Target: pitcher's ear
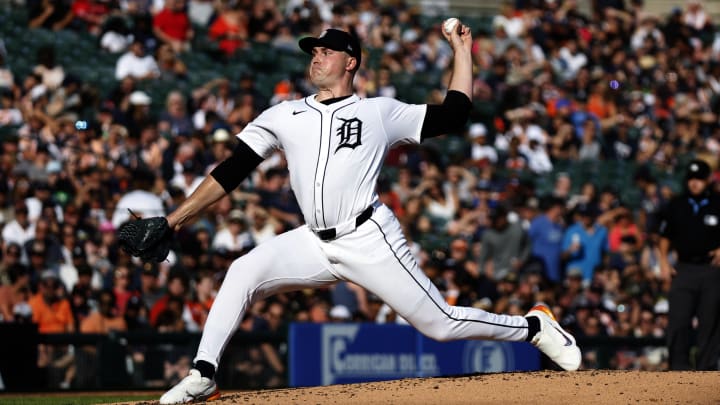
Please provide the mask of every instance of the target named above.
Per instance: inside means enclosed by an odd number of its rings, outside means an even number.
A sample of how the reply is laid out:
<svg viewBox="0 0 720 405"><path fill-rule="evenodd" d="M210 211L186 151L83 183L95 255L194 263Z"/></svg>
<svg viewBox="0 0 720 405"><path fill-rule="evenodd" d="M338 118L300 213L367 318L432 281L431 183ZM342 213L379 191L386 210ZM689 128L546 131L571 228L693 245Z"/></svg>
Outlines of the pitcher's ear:
<svg viewBox="0 0 720 405"><path fill-rule="evenodd" d="M350 57L348 60L347 64L346 62L346 70L348 71L352 71L356 70L357 66L357 58L353 57Z"/></svg>

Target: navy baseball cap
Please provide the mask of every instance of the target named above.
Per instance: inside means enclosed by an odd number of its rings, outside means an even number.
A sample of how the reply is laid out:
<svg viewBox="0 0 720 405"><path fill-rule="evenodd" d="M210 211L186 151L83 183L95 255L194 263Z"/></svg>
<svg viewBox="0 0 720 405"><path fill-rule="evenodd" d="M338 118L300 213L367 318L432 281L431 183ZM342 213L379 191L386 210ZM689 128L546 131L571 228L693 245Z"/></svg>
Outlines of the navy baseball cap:
<svg viewBox="0 0 720 405"><path fill-rule="evenodd" d="M711 169L709 165L704 161L699 159L695 159L688 164L686 175L686 180L695 179L706 180L710 177Z"/></svg>
<svg viewBox="0 0 720 405"><path fill-rule="evenodd" d="M338 51L344 52L357 59L358 65L360 65L362 52L358 38L345 31L331 28L324 31L317 38L313 37L306 37L301 39L298 43L300 48L305 52L312 55L312 49L319 46Z"/></svg>

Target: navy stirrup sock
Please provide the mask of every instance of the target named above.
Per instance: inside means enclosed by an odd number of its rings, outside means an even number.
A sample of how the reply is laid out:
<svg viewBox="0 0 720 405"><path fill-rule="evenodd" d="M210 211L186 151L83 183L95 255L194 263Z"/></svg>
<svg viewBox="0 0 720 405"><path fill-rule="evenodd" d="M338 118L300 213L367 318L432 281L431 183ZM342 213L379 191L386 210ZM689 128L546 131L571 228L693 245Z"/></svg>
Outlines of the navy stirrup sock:
<svg viewBox="0 0 720 405"><path fill-rule="evenodd" d="M540 330L540 320L535 316L530 316L526 318L526 319L528 323L528 334L525 340L525 341L530 342L533 338Z"/></svg>
<svg viewBox="0 0 720 405"><path fill-rule="evenodd" d="M214 379L215 370L214 366L208 362L203 360L199 360L194 364L193 368L197 369L201 373L202 377L205 377L210 379Z"/></svg>

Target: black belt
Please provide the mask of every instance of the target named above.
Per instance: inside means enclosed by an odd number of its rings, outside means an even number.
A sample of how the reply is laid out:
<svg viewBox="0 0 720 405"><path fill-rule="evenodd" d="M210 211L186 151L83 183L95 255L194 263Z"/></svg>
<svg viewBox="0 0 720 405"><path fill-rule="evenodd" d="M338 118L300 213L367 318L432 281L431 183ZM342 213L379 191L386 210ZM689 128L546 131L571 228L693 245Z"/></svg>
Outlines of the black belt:
<svg viewBox="0 0 720 405"><path fill-rule="evenodd" d="M361 225L369 219L370 219L374 211L373 205L370 205L359 215L356 217L355 224L356 228ZM336 236L336 228L327 228L329 229L320 230L315 232L320 239L325 241L334 239Z"/></svg>

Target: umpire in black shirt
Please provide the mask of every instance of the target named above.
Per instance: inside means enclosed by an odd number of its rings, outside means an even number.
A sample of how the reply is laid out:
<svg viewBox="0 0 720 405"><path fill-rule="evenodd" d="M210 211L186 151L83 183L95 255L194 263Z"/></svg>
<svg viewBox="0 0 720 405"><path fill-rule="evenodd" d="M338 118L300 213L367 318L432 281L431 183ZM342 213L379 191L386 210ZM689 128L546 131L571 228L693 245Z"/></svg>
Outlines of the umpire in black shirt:
<svg viewBox="0 0 720 405"><path fill-rule="evenodd" d="M696 370L717 370L720 356L720 196L712 192L710 186L711 167L703 160L693 160L687 167L684 193L671 199L665 208L661 224L660 261L663 277L672 277L669 299L669 319L667 333L670 369L675 370L691 370L690 354L692 321L694 316L698 318ZM677 261L674 270L667 260L671 247L677 252Z"/></svg>

